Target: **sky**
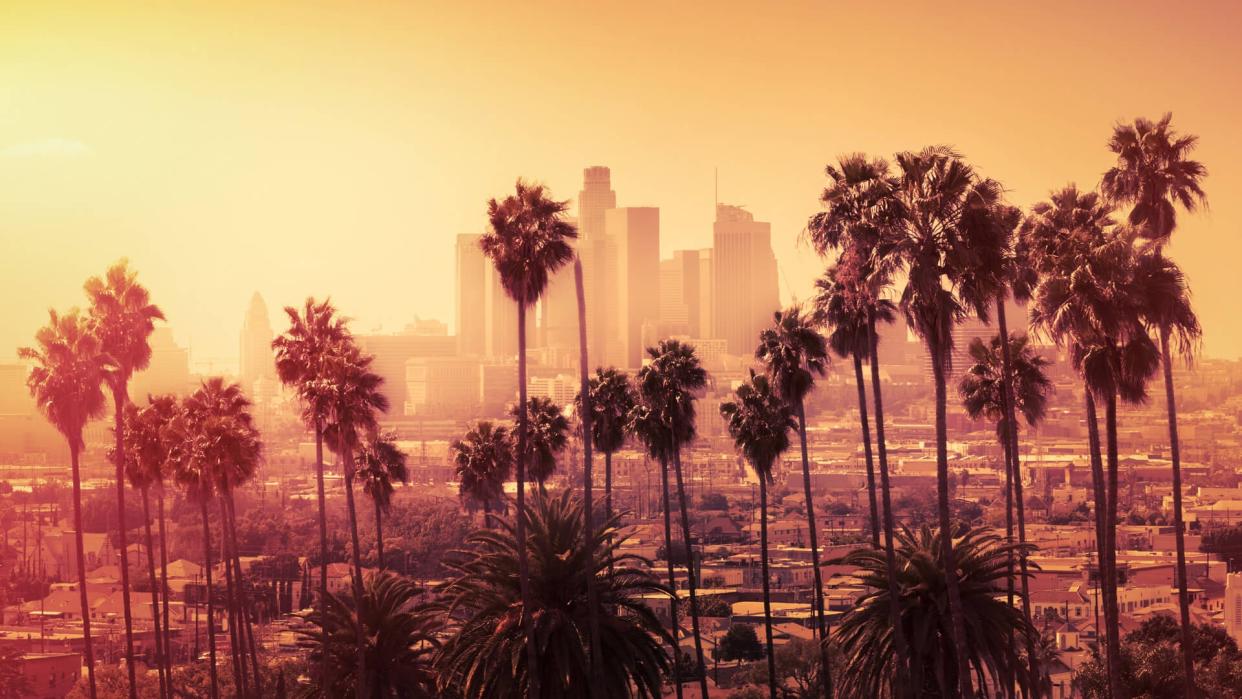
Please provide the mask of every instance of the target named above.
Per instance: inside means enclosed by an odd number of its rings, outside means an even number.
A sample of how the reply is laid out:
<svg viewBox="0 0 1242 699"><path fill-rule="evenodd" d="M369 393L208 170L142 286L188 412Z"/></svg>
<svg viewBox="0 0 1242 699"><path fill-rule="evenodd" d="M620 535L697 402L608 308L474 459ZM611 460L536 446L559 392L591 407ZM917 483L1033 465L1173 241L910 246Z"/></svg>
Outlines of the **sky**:
<svg viewBox="0 0 1242 699"><path fill-rule="evenodd" d="M771 223L784 301L806 297L826 264L799 240L806 218L817 210L825 164L850 151L882 155L932 144L951 144L1007 189L1011 202L1025 207L1071 181L1092 188L1113 159L1104 146L1115 122L1173 111L1175 128L1201 136L1197 157L1208 166L1209 211L1183 217L1170 252L1187 272L1205 330L1204 354L1224 358L1242 357L1242 324L1235 322L1242 225L1241 124L1242 4L1222 2L860 3L645 2L61 3L0 1L0 348L28 344L48 309L84 304L81 282L123 256L130 259L197 367L236 367L239 332L250 295L261 292L280 331L279 306L330 295L359 331L397 331L417 316L453 322L453 243L457 233L482 231L487 198L507 193L518 175L544 182L558 198L575 198L586 165L609 165L620 205L661 207L661 251L710 246L714 193Z"/></svg>

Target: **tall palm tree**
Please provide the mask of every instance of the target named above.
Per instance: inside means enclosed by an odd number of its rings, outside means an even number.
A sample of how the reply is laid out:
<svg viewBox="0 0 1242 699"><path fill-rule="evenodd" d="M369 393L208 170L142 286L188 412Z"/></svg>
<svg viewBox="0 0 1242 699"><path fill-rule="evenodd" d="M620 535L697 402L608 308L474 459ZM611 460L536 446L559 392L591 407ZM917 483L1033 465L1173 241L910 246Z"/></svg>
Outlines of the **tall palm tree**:
<svg viewBox="0 0 1242 699"><path fill-rule="evenodd" d="M328 542L323 450L323 431L328 419L330 387L325 379L326 359L337 351L337 346L350 338L345 320L339 316L328 299L318 303L312 298L306 298L302 312L293 307L284 307L290 322L289 329L273 341L277 374L283 384L294 388L302 403L302 419L314 434L316 449L316 473L320 547L320 598L326 600L328 595ZM320 676L330 677L330 667L324 658Z"/></svg>
<svg viewBox="0 0 1242 699"><path fill-rule="evenodd" d="M925 527L918 531L902 530L899 534L901 609L901 625L912 640L911 677L916 696L922 697L959 697L957 644L949 640L954 623L947 612L946 575L952 573L958 580L966 623L967 666L980 689L986 693L989 684L998 691L1014 676L1020 689L1030 692L1030 677L1019 670L1023 657L1008 640L1011 628L1026 636L1035 632L1019 610L1003 600L1009 550L1023 545L1007 543L985 529L968 529L953 537L954 569L946 568L940 531ZM881 553L864 547L851 552L838 562L859 567L858 575L872 590L844 615L835 634L846 661L840 680L843 695L863 697L895 696L891 682L895 675L894 628L889 622L889 608L892 602L886 583L887 564Z"/></svg>
<svg viewBox="0 0 1242 699"><path fill-rule="evenodd" d="M153 330L155 321L164 319L162 311L151 302L149 291L137 281L137 273L129 270L127 260L121 260L109 268L104 277L90 277L83 286L91 303L90 313L94 332L98 335L102 352L109 358L105 380L112 392L114 412L115 452L115 475L121 547L120 561L123 613L126 630L126 651L129 695L131 699L137 699L133 643L133 625L127 555L128 538L125 511L124 409L128 401L128 383L134 372L147 368L151 357L149 337Z"/></svg>
<svg viewBox="0 0 1242 699"><path fill-rule="evenodd" d="M594 411L591 401L587 333L585 288L581 256L575 255L573 265L578 317L580 388L577 397L582 432L581 437L584 458L583 465L583 505L585 521L585 531L589 537L595 530L594 524L593 443L592 419ZM595 578L591 576L588 580L588 589L591 679L593 684L599 681L601 659L599 655L601 644L598 614L598 595ZM593 550L595 542L587 541L587 548Z"/></svg>
<svg viewBox="0 0 1242 699"><path fill-rule="evenodd" d="M305 634L316 644L312 651L313 665L323 667L325 661L334 670L329 675L331 684L315 681L309 686L308 697L334 698L356 694L359 686L364 687L369 698L406 697L413 699L432 699L436 697L434 657L440 646L440 634L443 629L442 614L431 605L419 603L420 589L410 580L384 571L368 579L360 606L354 597L331 594L310 619L317 628ZM360 683L356 674L356 629L361 618L369 673Z"/></svg>
<svg viewBox="0 0 1242 699"><path fill-rule="evenodd" d="M1189 301L1189 292L1179 269L1163 256L1162 248L1171 238L1177 223L1177 208L1192 212L1207 204L1202 182L1207 176L1206 166L1190 157L1198 142L1197 136L1178 134L1171 126L1172 114L1167 113L1157 122L1141 118L1130 124L1116 125L1108 147L1118 158L1117 164L1105 173L1101 186L1104 195L1114 203L1132 205L1127 219L1153 246L1141 262L1143 279L1139 287L1146 292L1144 305L1149 322L1159 339L1164 371L1174 489L1174 515L1176 531L1184 681L1188 698L1194 695L1194 666L1191 656L1191 628L1184 562L1184 535L1182 531L1180 453L1168 337L1175 336L1187 358L1200 330Z"/></svg>
<svg viewBox="0 0 1242 699"><path fill-rule="evenodd" d="M1185 564L1185 547L1182 506L1180 450L1172 369L1172 346L1175 342L1179 352L1189 361L1203 333L1190 301L1190 291L1179 267L1159 251L1151 251L1138 258L1136 286L1142 292L1141 309L1144 320L1155 333L1158 339L1165 390L1165 398L1170 436L1170 452L1172 468L1173 507L1179 604L1181 621L1181 646L1187 696L1194 697L1194 666L1191 654L1192 647L1187 572Z"/></svg>
<svg viewBox="0 0 1242 699"><path fill-rule="evenodd" d="M755 375L752 369L749 381L737 387L735 399L721 404L720 411L737 448L749 462L759 483L761 544L761 563L768 680L770 699L776 699L777 695L771 612L768 541L767 487L773 478L773 467L778 458L790 447L790 431L802 426L801 422L795 422L790 399L774 389L766 376ZM827 648L827 639L821 636L820 647ZM820 630L822 634L822 603L817 603L821 611ZM825 665L822 669L824 676L829 675L829 668ZM775 338L769 338L773 343L777 342Z"/></svg>
<svg viewBox="0 0 1242 699"><path fill-rule="evenodd" d="M1022 479L1019 455L1014 448L1017 426L1010 422L1008 413L1011 406L1033 426L1043 419L1052 385L1043 370L1050 363L1031 348L1026 335L1010 336L1007 354L1001 347L1001 336L997 335L988 343L976 337L967 349L973 363L966 369L959 383L959 391L968 415L973 419L986 419L994 423L1006 460L1006 542L1014 543L1014 502L1022 507ZM1025 548L1011 551L1008 562L1008 601L1012 605L1017 578L1013 575L1013 553L1019 554L1022 586L1021 601L1024 615L1030 622L1029 589ZM1018 543L1026 544L1024 518L1019 508ZM1028 659L1038 661L1037 657L1027 648ZM1032 677L1039 677L1038 668L1031 668ZM1007 399L1006 392L1014 398L1011 404Z"/></svg>
<svg viewBox="0 0 1242 699"><path fill-rule="evenodd" d="M353 570L352 583L355 599L362 599L364 584L361 562L361 552L353 487L357 476L354 452L365 436L378 430L377 414L388 411L388 400L380 389L384 379L371 371L373 357L362 353L353 342L338 344L338 350L326 358L324 375L329 388L328 409L328 422L324 431L325 440L336 452L343 466L345 495L352 547L351 556ZM366 657L362 628L356 628L358 677L367 678L365 666ZM362 682L356 685L358 699L364 699L367 689Z"/></svg>
<svg viewBox="0 0 1242 699"><path fill-rule="evenodd" d="M519 410L518 421L517 454L527 454L526 314L546 289L550 276L573 259L574 253L570 241L577 237L577 229L564 217L569 203L553 199L543 185L529 184L519 179L515 185L515 193L501 200L491 199L488 204L489 231L480 238L480 249L492 260L506 293L517 303ZM526 462L519 458L516 469L517 491L517 508L520 513L525 511ZM522 600L530 601L526 547L518 547L519 577L523 591ZM525 517L517 516L517 533L518 540L525 540ZM532 668L538 668L538 654L532 644L528 649L528 660ZM539 694L540 672L532 672L534 696ZM524 617L523 622L529 636L533 628L533 620Z"/></svg>
<svg viewBox="0 0 1242 699"><path fill-rule="evenodd" d="M707 684L699 620L697 586L686 492L681 463L681 448L696 437L695 408L696 394L707 386L707 376L693 347L676 340L664 340L646 350L651 361L640 370L637 378L640 400L651 412L661 427L662 436L668 438L667 456L674 470L687 568L687 576L693 632L701 693L705 699L709 694ZM671 556L671 549L666 552Z"/></svg>
<svg viewBox="0 0 1242 699"><path fill-rule="evenodd" d="M526 646L540 646L543 696L653 699L661 696L661 677L671 662L662 647L668 636L643 598L671 593L649 573L650 562L635 555L618 552L629 537L618 533L618 518L607 519L591 537L584 530L582 506L569 492L551 496L535 495L526 513L530 535L526 543L532 563L531 594L533 609L524 611L518 575L516 524L502 519L497 530L480 530L469 537L460 557L449 563L451 579L439 592L449 615L460 622L460 631L446 642L437 662L441 690L452 690L465 699L529 696L533 681ZM597 612L600 628L602 679L592 685L588 657L589 595L588 578L595 577L599 596ZM536 636L528 635L521 624L523 614L537 621ZM615 574L606 574L611 564Z"/></svg>
<svg viewBox="0 0 1242 699"><path fill-rule="evenodd" d="M83 631L83 645L91 699L96 698L96 684L86 577L81 508L81 486L79 460L84 444L82 434L86 422L101 416L105 408L105 398L101 388L104 375L104 362L99 339L91 330L90 322L75 309L63 315L49 310L49 323L35 334L36 346L19 348L19 358L33 362L27 378L27 386L39 409L67 441L70 455L74 512L75 551Z"/></svg>
<svg viewBox="0 0 1242 699"><path fill-rule="evenodd" d="M161 463L158 473L159 478L155 483L157 519L160 544L160 589L163 602L162 617L164 636L164 669L171 693L172 661L172 646L170 604L171 589L168 584L168 550L165 521L165 481L172 478L169 454L171 447L167 438L167 430L170 423L180 410L178 399L171 394L148 397L148 405L144 407L144 420L158 425L156 435L160 441Z"/></svg>
<svg viewBox="0 0 1242 699"><path fill-rule="evenodd" d="M883 236L891 235L896 211L894 194L897 184L886 161L858 154L840 157L837 164L824 168L830 182L820 197L824 210L812 216L806 233L820 256L835 250L840 254L831 274L837 282L847 316L856 316L870 366L881 498L880 520L883 525L888 584L891 598L899 600L894 518L891 499L878 349L878 323L892 321L895 308L884 296L892 282L886 261L872 259L872 253ZM900 697L906 693L909 654L905 635L899 623L899 604L890 608L894 652L896 657L895 694Z"/></svg>
<svg viewBox="0 0 1242 699"><path fill-rule="evenodd" d="M595 449L604 454L605 474L605 517L611 519L613 512L612 483L612 455L624 445L631 413L635 404L634 389L628 375L614 367L605 368L599 367L591 379L587 390L589 394L591 438ZM581 412L584 405L583 394L576 396L576 404Z"/></svg>
<svg viewBox="0 0 1242 699"><path fill-rule="evenodd" d="M125 471L131 486L141 494L144 516L143 520L151 597L151 605L161 697L168 696L170 691L169 678L165 673L166 635L161 631L160 594L167 594L156 575L153 538L151 523L150 491L162 482L166 455L161 433L165 423L164 415L152 404L140 409L130 402L125 409L123 440L125 444ZM114 449L111 457L116 458Z"/></svg>
<svg viewBox="0 0 1242 699"><path fill-rule="evenodd" d="M817 527L813 504L805 411L805 398L813 386L816 375L823 377L828 369L828 347L825 339L815 328L811 317L797 305L775 313L773 326L762 331L755 357L764 363L772 386L780 398L788 404L796 416L801 452L805 505L812 557L814 600L817 617L816 632L820 641L822 676L825 696L831 699L832 693L831 669L828 657L826 613L821 575Z"/></svg>
<svg viewBox="0 0 1242 699"><path fill-rule="evenodd" d="M388 511L395 490L394 483L398 482L404 484L409 481L409 472L406 462L406 454L397 446L395 434L374 434L366 437L356 451L355 458L358 464L358 476L361 480L364 493L371 498L374 507L378 566L381 571L385 569L383 546L382 523L382 513Z"/></svg>
<svg viewBox="0 0 1242 699"><path fill-rule="evenodd" d="M528 399L525 411L515 404L511 409L511 415L518 420L522 411L527 413L526 463L528 476L543 492L547 480L554 474L560 456L568 446L571 427L568 419L563 413L560 407L549 398L544 396L534 396Z"/></svg>
<svg viewBox="0 0 1242 699"><path fill-rule="evenodd" d="M478 504L484 511L484 526L490 528L492 505L503 506L504 485L513 467L514 452L510 432L503 426L494 424L488 421L479 421L462 439L454 441L450 446L459 483L459 494L470 506Z"/></svg>

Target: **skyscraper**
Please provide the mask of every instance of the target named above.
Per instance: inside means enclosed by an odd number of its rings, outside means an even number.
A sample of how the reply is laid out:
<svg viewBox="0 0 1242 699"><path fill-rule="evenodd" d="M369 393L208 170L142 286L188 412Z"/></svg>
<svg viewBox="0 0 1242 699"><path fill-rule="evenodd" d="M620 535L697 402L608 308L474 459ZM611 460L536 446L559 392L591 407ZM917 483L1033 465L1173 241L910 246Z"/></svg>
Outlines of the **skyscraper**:
<svg viewBox="0 0 1242 699"><path fill-rule="evenodd" d="M770 223L755 221L751 213L738 206L717 204L713 233L713 302L714 338L725 339L729 354L748 355L753 352L760 331L772 322L772 313L780 308L776 261L771 246Z"/></svg>
<svg viewBox="0 0 1242 699"><path fill-rule="evenodd" d="M672 259L662 260L660 264L660 334L664 336L683 335L693 338L703 338L701 327L702 313L702 264L699 250L680 250L674 252Z"/></svg>
<svg viewBox="0 0 1242 699"><path fill-rule="evenodd" d="M579 251L584 264L584 286L588 315L588 343L590 355L603 359L610 336L616 335L609 326L617 317L615 292L617 281L615 242L606 234L605 212L616 207L616 194L611 187L609 168L601 166L584 168L584 185L578 196Z"/></svg>
<svg viewBox="0 0 1242 699"><path fill-rule="evenodd" d="M134 375L130 391L131 397L139 404L145 404L146 396L169 393L185 396L190 387L189 351L175 343L171 329L166 326L161 326L154 329L150 337L149 343L152 353L148 367Z"/></svg>
<svg viewBox="0 0 1242 699"><path fill-rule="evenodd" d="M499 275L488 259L485 269L485 291L483 304L485 320L485 356L493 358L501 358L516 357L518 349L517 320L518 312L517 303L505 292ZM528 307L526 313L526 332L528 349L534 347L536 308Z"/></svg>
<svg viewBox="0 0 1242 699"><path fill-rule="evenodd" d="M604 356L608 362L621 367L636 368L640 366L643 352L643 325L658 323L660 302L659 295L660 264L659 257L659 209L655 207L627 207L608 210L605 215L605 235L614 242L616 253L616 285L614 294L616 301L615 341L609 341ZM597 324L603 319L597 315L594 319Z"/></svg>
<svg viewBox="0 0 1242 699"><path fill-rule="evenodd" d="M484 305L486 294L485 287L489 279L490 264L480 248L478 234L458 234L456 242L456 270L455 321L458 354L463 356L484 355L486 348L486 314Z"/></svg>
<svg viewBox="0 0 1242 699"><path fill-rule="evenodd" d="M255 292L252 297L246 314L240 336L240 355L239 376L243 389L248 393L253 392L254 382L260 379L275 379L274 353L271 346L274 336L265 302L259 293Z"/></svg>
<svg viewBox="0 0 1242 699"><path fill-rule="evenodd" d="M555 272L550 278L548 286L539 303L541 327L539 332L540 342L536 343L531 338L530 347L540 345L559 350L576 358L578 345L578 316L576 287L572 262ZM571 241L576 249L581 241Z"/></svg>

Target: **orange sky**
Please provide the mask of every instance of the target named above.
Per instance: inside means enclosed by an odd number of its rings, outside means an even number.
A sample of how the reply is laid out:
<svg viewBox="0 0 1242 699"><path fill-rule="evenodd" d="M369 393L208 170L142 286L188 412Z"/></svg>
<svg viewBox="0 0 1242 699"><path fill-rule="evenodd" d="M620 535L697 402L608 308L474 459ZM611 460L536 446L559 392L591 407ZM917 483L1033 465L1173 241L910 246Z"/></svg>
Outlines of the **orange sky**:
<svg viewBox="0 0 1242 699"><path fill-rule="evenodd" d="M803 222L816 208L824 163L846 150L882 154L932 143L953 143L1024 206L1071 180L1092 187L1111 160L1104 146L1114 120L1174 110L1176 127L1201 135L1211 211L1185 220L1171 252L1187 268L1205 329L1208 355L1242 356L1242 326L1235 322L1240 228L1242 51L1236 44L1242 11L1235 3L957 3L948 11L931 4L797 3L259 3L73 4L1 2L0 7L0 348L27 344L47 307L81 303L80 282L122 255L131 258L198 364L233 365L246 301L258 289L273 309L309 295L332 295L361 331L381 326L395 331L416 315L451 320L453 234L481 229L485 199L508 189L517 174L540 179L565 199L576 195L584 165L609 165L620 204L661 206L663 250L710 245L714 166L720 169L720 196L772 222L784 296L805 296L823 263L795 242Z"/></svg>

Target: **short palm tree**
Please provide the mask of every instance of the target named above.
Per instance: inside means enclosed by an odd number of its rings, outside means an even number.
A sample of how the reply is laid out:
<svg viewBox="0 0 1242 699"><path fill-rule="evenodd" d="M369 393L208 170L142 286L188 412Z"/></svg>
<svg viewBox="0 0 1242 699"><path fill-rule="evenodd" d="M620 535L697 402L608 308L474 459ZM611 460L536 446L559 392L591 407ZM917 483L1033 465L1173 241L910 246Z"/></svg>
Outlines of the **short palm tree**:
<svg viewBox="0 0 1242 699"><path fill-rule="evenodd" d="M372 501L374 508L376 532L377 560L380 571L384 570L385 564L384 559L382 525L382 514L390 509L395 483L407 483L409 479L409 472L406 462L406 454L397 446L395 434L376 434L366 436L356 451L355 458L358 465L358 477L362 482L363 491Z"/></svg>
<svg viewBox="0 0 1242 699"><path fill-rule="evenodd" d="M968 529L951 538L965 624L966 663L972 680L985 694L989 685L999 692L1012 677L1023 690L1029 687L1029 674L1020 671L1024 659L1009 639L1012 629L1022 636L1035 633L1019 609L1004 601L1009 551L1021 544L1008 544L986 529ZM904 530L899 533L901 624L911 642L911 685L919 697L958 697L960 659L955 657L957 645L951 641L953 622L948 612L946 574L940 531L925 527L917 531ZM838 623L836 637L846 661L840 681L843 696L873 697L892 696L891 682L896 668L893 650L894 628L889 621L891 598L887 588L887 564L881 552L866 548L853 550L838 562L859 567L858 576L872 589Z"/></svg>
<svg viewBox="0 0 1242 699"><path fill-rule="evenodd" d="M575 257L571 241L577 237L577 230L565 217L569 203L553 199L543 185L530 184L518 179L513 194L501 200L491 199L486 206L490 230L480 238L480 246L485 255L491 258L505 291L517 304L519 408L517 438L517 453L526 454L527 425L526 314L546 289L551 276ZM516 469L517 491L517 510L525 511L526 462L519 458ZM525 547L518 547L519 575L523 589L523 600L529 600L528 571ZM517 537L525 539L525 517L518 516ZM531 645L528 660L532 667L538 667L538 655ZM540 673L535 671L533 693L538 696ZM528 635L533 628L533 620L523 619Z"/></svg>
<svg viewBox="0 0 1242 699"><path fill-rule="evenodd" d="M357 521L357 512L353 489L357 476L354 452L366 435L378 430L378 414L388 410L388 400L381 390L383 379L371 370L372 357L363 353L351 342L338 344L337 350L326 357L323 376L328 388L328 421L324 431L324 439L336 452L343 466L345 495L352 547L351 556L353 571L352 585L355 599L363 598L364 582L361 563L361 552ZM358 641L356 654L358 666L357 677L366 677L365 662L366 658L362 628L357 628L355 637ZM358 699L364 699L367 690L364 684L358 682L356 689Z"/></svg>
<svg viewBox="0 0 1242 699"><path fill-rule="evenodd" d="M328 420L330 386L325 376L327 358L338 351L338 346L350 338L345 320L339 316L329 300L319 301L307 297L302 310L287 305L284 310L290 321L289 329L273 341L277 374L284 385L292 387L301 401L303 422L314 432L316 451L316 470L317 496L320 542L320 569L319 592L321 599L326 599L328 594L328 542L323 450L323 432ZM321 669L321 676L328 676L329 667L325 664Z"/></svg>
<svg viewBox="0 0 1242 699"><path fill-rule="evenodd" d="M655 431L668 440L667 457L673 466L687 566L687 581L689 594L692 624L701 694L705 699L708 695L697 596L697 575L695 570L686 490L681 463L681 448L696 437L696 394L707 386L707 375L693 347L677 340L664 340L646 350L651 361L640 370L637 379L640 401L660 427ZM671 548L665 552L671 557Z"/></svg>
<svg viewBox="0 0 1242 699"><path fill-rule="evenodd" d="M892 322L896 308L885 296L892 282L890 260L874 258L873 253L882 239L892 235L900 209L896 204L895 193L898 183L886 161L857 153L844 156L824 169L830 181L820 197L824 210L810 217L807 232L810 241L821 256L836 250L838 258L831 270L833 295L841 297L840 315L833 311L825 320L842 323L846 331L830 339L838 353L853 339L862 342L862 348L869 361L874 405L874 419L881 499L879 519L883 526L890 594L898 599L894 521L889 480L882 388L879 366L877 329L880 323ZM897 658L896 695L904 695L908 652L906 641L898 623L899 611L895 605L891 610L891 624L896 630L893 647ZM865 411L865 395L860 386L860 412ZM862 362L856 358L856 377L860 376Z"/></svg>
<svg viewBox="0 0 1242 699"><path fill-rule="evenodd" d="M488 421L479 421L463 438L452 443L450 449L459 483L459 494L469 507L478 506L484 511L484 526L490 526L492 507L503 508L504 484L510 475L513 465L513 446L510 432L503 426L494 424Z"/></svg>
<svg viewBox="0 0 1242 699"><path fill-rule="evenodd" d="M27 378L27 386L39 409L53 426L65 437L70 451L74 513L75 551L83 631L83 645L91 698L96 696L94 656L90 624L91 617L87 594L85 560L83 538L79 458L84 445L83 430L87 422L101 416L105 408L105 398L101 388L105 361L98 337L92 333L90 323L76 309L63 315L49 310L49 323L35 334L36 346L19 348L18 357L33 362Z"/></svg>
<svg viewBox="0 0 1242 699"><path fill-rule="evenodd" d="M821 676L827 698L832 696L831 674L826 643L822 642L827 638L827 625L820 566L820 555L811 481L805 410L805 399L813 386L816 375L822 378L827 372L829 363L827 342L814 326L811 315L803 312L801 306L794 306L774 314L774 325L761 332L755 357L763 363L772 386L778 396L789 405L798 421L797 429L801 451L805 506L812 557L814 602L817 616L816 630L822 652L821 665L825 670Z"/></svg>
<svg viewBox="0 0 1242 699"><path fill-rule="evenodd" d="M761 544L761 566L769 692L771 699L777 698L775 661L771 613L768 542L767 489L773 478L773 468L777 460L790 446L790 431L800 428L802 423L796 422L789 399L779 394L766 377L751 372L749 381L738 387L734 400L721 404L720 411L737 448L751 465L759 484ZM822 602L816 602L820 612L820 633L824 631L822 624ZM827 649L827 640L821 637L821 647ZM830 674L825 666L825 677Z"/></svg>
<svg viewBox="0 0 1242 699"><path fill-rule="evenodd" d="M544 696L575 697L660 698L661 678L671 663L662 646L668 637L644 599L670 594L648 571L648 560L617 552L628 537L617 533L618 518L607 519L590 538L584 530L582 504L567 491L555 496L535 495L526 514L530 533L527 545L534 574L530 581L532 609L524 611L518 575L516 526L511 520L501 520L499 529L478 531L470 537L460 558L449 564L452 578L440 592L449 615L460 623L460 631L446 642L438 660L440 689L454 691L464 699L530 696L531 678L526 647L532 645L521 621L524 616L536 622ZM589 599L587 585L592 576L597 585L601 657L605 658L601 680L592 686L589 665Z"/></svg>
<svg viewBox="0 0 1242 699"><path fill-rule="evenodd" d="M331 684L315 681L308 686L307 697L340 697L358 694L358 687L365 688L368 699L385 699L389 697L408 697L412 699L431 699L438 696L435 685L434 657L440 646L440 635L443 629L442 616L439 611L418 601L422 591L409 579L383 571L367 580L360 606L352 596L330 594L323 605L311 615L310 620L317 628L306 635L317 644L312 651L312 667L330 667ZM358 682L356 658L356 628L363 627L368 672L363 682Z"/></svg>
<svg viewBox="0 0 1242 699"><path fill-rule="evenodd" d="M613 514L612 485L612 455L624 445L631 412L635 403L634 389L628 374L614 367L596 369L595 375L590 379L591 431L594 448L605 455L605 518L611 518ZM577 396L577 405L582 406L581 396Z"/></svg>
<svg viewBox="0 0 1242 699"><path fill-rule="evenodd" d="M559 458L569 443L571 424L560 408L549 397L535 396L529 399L526 406L527 422L526 456L527 474L532 482L537 483L541 491L545 489L545 483L555 472ZM516 404L511 410L511 414L516 420L523 411Z"/></svg>
<svg viewBox="0 0 1242 699"><path fill-rule="evenodd" d="M1140 118L1131 123L1117 125L1108 144L1109 150L1117 155L1117 164L1104 174L1101 185L1102 193L1113 202L1132 206L1127 220L1140 229L1143 237L1161 244L1168 241L1176 227L1178 206L1190 213L1207 204L1202 184L1207 175L1206 166L1190 157L1198 142L1198 136L1178 134L1171 126L1172 113L1167 113L1158 121Z"/></svg>
<svg viewBox="0 0 1242 699"><path fill-rule="evenodd" d="M149 291L137 281L137 273L129 270L127 261L122 260L109 268L103 277L92 277L86 281L84 288L91 302L90 312L93 331L97 334L102 352L109 358L105 380L111 390L114 404L115 462L115 482L121 543L120 560L123 615L125 623L127 668L130 699L137 699L137 694L133 645L133 622L130 601L130 587L126 546L128 542L125 503L125 491L123 422L128 398L128 383L134 372L147 368L151 357L149 338L154 329L154 321L165 319L160 309L151 303Z"/></svg>

